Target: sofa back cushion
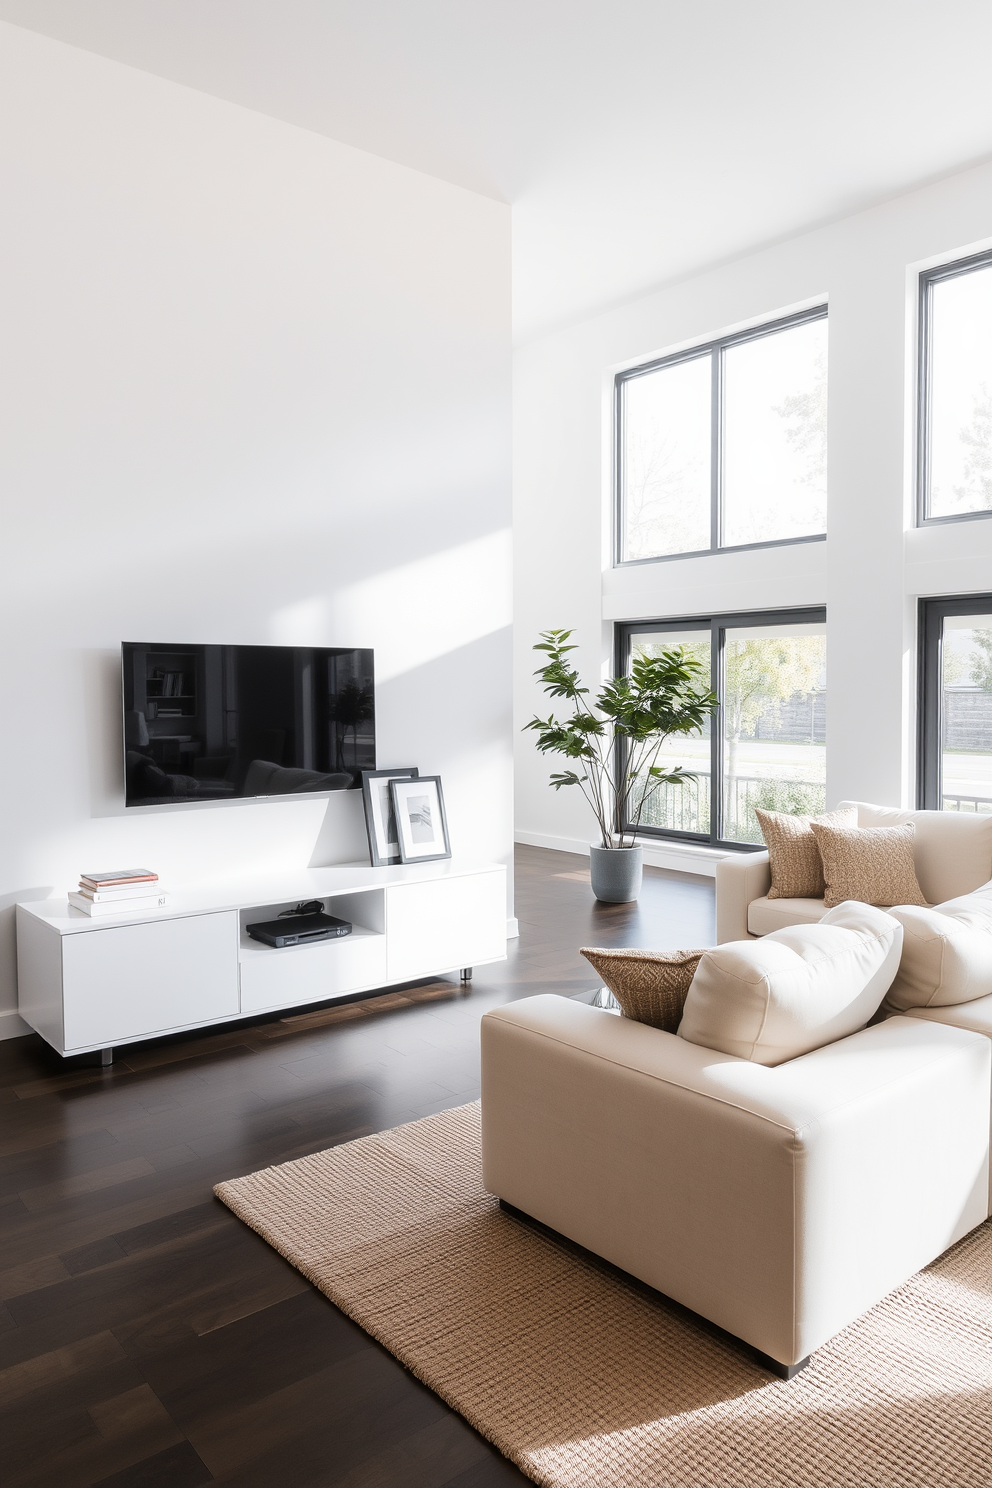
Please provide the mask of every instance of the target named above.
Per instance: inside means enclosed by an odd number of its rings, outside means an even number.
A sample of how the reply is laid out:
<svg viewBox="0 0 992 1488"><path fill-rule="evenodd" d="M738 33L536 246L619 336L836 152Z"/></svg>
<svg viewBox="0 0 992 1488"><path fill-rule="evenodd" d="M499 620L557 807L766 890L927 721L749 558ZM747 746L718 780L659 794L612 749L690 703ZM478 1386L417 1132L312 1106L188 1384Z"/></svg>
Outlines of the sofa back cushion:
<svg viewBox="0 0 992 1488"><path fill-rule="evenodd" d="M901 923L886 912L864 904L848 902L830 910L818 924L792 926L755 940L726 943L704 952L689 989L678 1034L689 1042L765 1065L777 1065L864 1028L888 991L898 968L903 936Z"/></svg>
<svg viewBox="0 0 992 1488"><path fill-rule="evenodd" d="M891 827L912 822L915 826L914 857L917 878L924 896L929 904L935 905L975 890L992 880L992 813L983 814L942 811L905 811L858 801L844 801L842 807L857 806L859 827Z"/></svg>
<svg viewBox="0 0 992 1488"><path fill-rule="evenodd" d="M992 882L977 891L929 908L898 906L891 911L904 928L903 951L899 970L886 998L889 1010L960 1005L992 994Z"/></svg>

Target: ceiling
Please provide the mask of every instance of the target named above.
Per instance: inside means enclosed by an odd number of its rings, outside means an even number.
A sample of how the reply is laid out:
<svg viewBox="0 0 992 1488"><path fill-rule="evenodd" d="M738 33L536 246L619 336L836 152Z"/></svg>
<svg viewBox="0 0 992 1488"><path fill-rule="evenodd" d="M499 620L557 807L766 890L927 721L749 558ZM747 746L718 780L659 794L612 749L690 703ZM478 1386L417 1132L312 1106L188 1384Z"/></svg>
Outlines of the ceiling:
<svg viewBox="0 0 992 1488"><path fill-rule="evenodd" d="M514 309L517 336L526 337L992 156L992 5L983 0L781 0L196 0L0 0L0 18L317 132L513 205Z"/></svg>

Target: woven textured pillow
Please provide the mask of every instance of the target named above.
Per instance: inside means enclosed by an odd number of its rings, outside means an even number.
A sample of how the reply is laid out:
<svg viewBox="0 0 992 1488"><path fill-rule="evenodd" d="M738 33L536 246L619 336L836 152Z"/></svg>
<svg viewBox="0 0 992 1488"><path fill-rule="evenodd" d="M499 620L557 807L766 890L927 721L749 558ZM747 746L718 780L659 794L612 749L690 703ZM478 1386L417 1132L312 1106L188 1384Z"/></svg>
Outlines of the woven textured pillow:
<svg viewBox="0 0 992 1488"><path fill-rule="evenodd" d="M822 860L817 840L811 828L811 822L837 827L856 827L858 820L857 807L839 809L813 817L772 812L755 807L755 814L768 850L771 882L767 898L821 898L825 891Z"/></svg>
<svg viewBox="0 0 992 1488"><path fill-rule="evenodd" d="M703 950L661 952L631 949L581 948L580 953L592 964L615 997L625 1017L674 1034L681 1021L685 1000Z"/></svg>
<svg viewBox="0 0 992 1488"><path fill-rule="evenodd" d="M913 854L916 827L911 823L891 828L836 828L814 821L810 825L820 849L826 886L824 897L826 907L831 908L850 900L881 907L905 904L923 906L927 905L916 876Z"/></svg>

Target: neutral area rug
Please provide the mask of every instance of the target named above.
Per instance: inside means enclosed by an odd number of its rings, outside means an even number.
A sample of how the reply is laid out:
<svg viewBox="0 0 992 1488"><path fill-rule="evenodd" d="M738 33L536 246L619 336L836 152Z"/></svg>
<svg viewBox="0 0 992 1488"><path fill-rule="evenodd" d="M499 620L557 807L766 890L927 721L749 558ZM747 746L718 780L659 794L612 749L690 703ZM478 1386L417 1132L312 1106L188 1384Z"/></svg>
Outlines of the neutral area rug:
<svg viewBox="0 0 992 1488"><path fill-rule="evenodd" d="M678 1309L505 1214L481 1186L479 1107L473 1104L217 1186L219 1198L539 1484L693 1488L988 1488L992 1481L992 1228L988 1223L837 1337L791 1383L773 1379L741 1350Z"/></svg>

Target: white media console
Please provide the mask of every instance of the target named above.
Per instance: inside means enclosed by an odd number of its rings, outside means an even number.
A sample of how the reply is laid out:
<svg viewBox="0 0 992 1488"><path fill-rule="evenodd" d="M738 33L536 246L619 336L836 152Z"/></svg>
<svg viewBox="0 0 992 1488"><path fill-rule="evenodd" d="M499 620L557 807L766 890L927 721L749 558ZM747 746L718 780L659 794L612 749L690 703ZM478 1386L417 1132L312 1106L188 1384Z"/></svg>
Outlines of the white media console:
<svg viewBox="0 0 992 1488"><path fill-rule="evenodd" d="M112 1050L114 1046L463 969L505 958L507 921L504 867L443 861L390 868L342 865L219 884L195 893L171 895L167 908L114 918L92 918L69 907L64 898L16 905L19 1013L61 1055ZM277 950L248 937L246 924L270 919L310 898L322 900L328 912L353 924L351 935Z"/></svg>

